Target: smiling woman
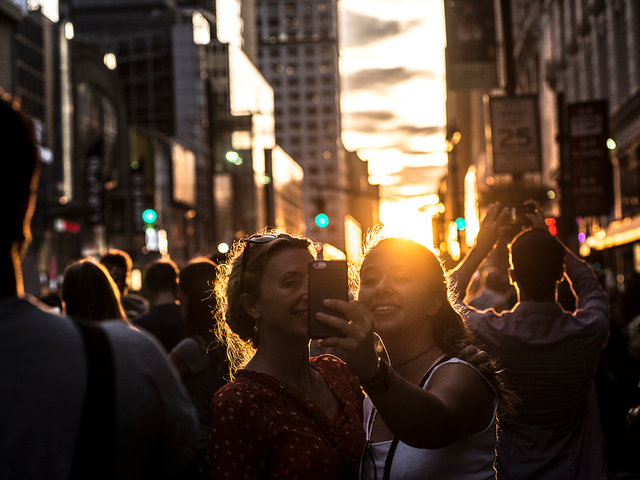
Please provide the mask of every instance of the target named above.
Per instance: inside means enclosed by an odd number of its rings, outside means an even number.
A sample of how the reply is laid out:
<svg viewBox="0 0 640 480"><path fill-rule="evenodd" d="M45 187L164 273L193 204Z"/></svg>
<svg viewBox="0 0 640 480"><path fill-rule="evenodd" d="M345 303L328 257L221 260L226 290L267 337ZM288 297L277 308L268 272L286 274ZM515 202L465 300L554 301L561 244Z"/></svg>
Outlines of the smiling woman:
<svg viewBox="0 0 640 480"><path fill-rule="evenodd" d="M291 478L355 478L364 442L362 426L362 392L355 378L339 359L324 355L309 360L308 315L308 265L316 256L316 246L308 239L273 231L265 231L236 243L228 263L222 266L217 293L219 309L216 324L217 334L227 345L234 370L241 366L234 381L221 388L212 399L213 418L209 449L213 478L269 478L281 475Z"/></svg>
<svg viewBox="0 0 640 480"><path fill-rule="evenodd" d="M425 247L410 240L399 238L382 238L374 231L367 248L361 268L358 301L325 300L325 306L341 313L351 320L348 324L333 316L318 313L318 319L345 336L321 340L322 347L342 349L349 367L358 377L367 395L364 414L367 442L362 464L362 479L411 478L494 479L497 410L510 411L513 396L506 388L493 362L483 363L466 353L465 344L472 345L473 337L451 298L450 283L437 256ZM386 347L388 361L381 356L373 346L374 328Z"/></svg>

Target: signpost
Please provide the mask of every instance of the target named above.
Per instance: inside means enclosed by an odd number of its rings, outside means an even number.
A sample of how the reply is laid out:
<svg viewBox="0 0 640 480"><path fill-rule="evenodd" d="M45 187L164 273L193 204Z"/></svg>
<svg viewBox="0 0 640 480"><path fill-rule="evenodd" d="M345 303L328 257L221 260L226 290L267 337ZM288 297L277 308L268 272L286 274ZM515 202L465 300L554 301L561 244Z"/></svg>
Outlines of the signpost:
<svg viewBox="0 0 640 480"><path fill-rule="evenodd" d="M498 97L490 99L490 108L493 154L493 170L495 174L516 174L533 171L539 171L541 167L539 120L536 96L523 96L521 97Z"/></svg>
<svg viewBox="0 0 640 480"><path fill-rule="evenodd" d="M573 214L585 216L590 215L608 214L611 208L612 190L611 163L606 145L608 137L608 109L606 100L577 103L567 105L568 113L568 129L570 172L571 209Z"/></svg>

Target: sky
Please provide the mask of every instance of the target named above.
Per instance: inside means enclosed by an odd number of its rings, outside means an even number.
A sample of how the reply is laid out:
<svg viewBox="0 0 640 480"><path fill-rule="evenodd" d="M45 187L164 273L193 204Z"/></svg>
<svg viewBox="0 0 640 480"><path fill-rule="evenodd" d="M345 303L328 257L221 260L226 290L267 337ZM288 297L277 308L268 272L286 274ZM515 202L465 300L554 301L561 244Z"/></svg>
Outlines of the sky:
<svg viewBox="0 0 640 480"><path fill-rule="evenodd" d="M391 231L386 234L405 236L429 245L431 234L431 215L437 200L437 184L446 171L447 157L445 151L445 84L444 54L445 38L443 0L339 0L340 17L343 135L343 142L348 150L358 151L360 157L369 161L370 182L381 184L380 219Z"/></svg>
<svg viewBox="0 0 640 480"><path fill-rule="evenodd" d="M370 182L381 185L380 218L387 228L387 234L405 236L429 245L431 234L431 215L437 200L436 192L439 179L446 173L445 135L445 108L444 51L445 41L443 0L339 0L340 42L342 89L343 143L348 150L358 152L361 158L369 161ZM40 0L44 13L57 20L57 0Z"/></svg>

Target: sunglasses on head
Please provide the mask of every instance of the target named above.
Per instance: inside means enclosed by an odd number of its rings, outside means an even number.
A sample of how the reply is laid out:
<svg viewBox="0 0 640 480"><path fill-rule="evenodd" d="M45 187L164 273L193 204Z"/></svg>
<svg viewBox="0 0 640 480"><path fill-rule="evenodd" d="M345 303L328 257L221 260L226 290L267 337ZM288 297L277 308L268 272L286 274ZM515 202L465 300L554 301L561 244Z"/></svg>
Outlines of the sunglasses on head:
<svg viewBox="0 0 640 480"><path fill-rule="evenodd" d="M246 267L248 262L248 255L249 247L252 243L261 244L268 243L280 237L280 235L274 234L263 234L259 235L256 235L246 238L244 244L244 250L242 254L242 259L240 275L239 290L240 293L244 293L244 283Z"/></svg>

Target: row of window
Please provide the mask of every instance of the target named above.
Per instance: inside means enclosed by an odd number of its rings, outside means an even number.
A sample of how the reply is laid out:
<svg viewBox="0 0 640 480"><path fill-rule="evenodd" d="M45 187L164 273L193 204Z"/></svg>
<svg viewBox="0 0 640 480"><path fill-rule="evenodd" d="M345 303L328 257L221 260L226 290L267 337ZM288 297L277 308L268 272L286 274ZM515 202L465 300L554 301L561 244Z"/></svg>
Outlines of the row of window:
<svg viewBox="0 0 640 480"><path fill-rule="evenodd" d="M154 36L152 37L140 37L132 39L125 39L118 41L115 47L116 49L116 55L119 57L124 57L136 55L146 55L152 52L157 52L161 51L168 52L170 51L170 37Z"/></svg>
<svg viewBox="0 0 640 480"><path fill-rule="evenodd" d="M312 106L307 107L304 111L304 115L317 115L320 111L324 115L331 115L331 116L335 114L335 105L328 105L319 109L318 107ZM286 112L291 116L296 117L302 115L302 109L299 107L289 107ZM282 108L277 108L275 111L275 116L280 117L283 115L284 111Z"/></svg>
<svg viewBox="0 0 640 480"><path fill-rule="evenodd" d="M307 34L301 34L289 35L285 33L280 33L276 35L272 35L267 38L269 44L285 43L289 44L294 43L322 42L335 41L335 39L327 29L322 29L319 33Z"/></svg>
<svg viewBox="0 0 640 480"><path fill-rule="evenodd" d="M303 140L306 140L306 144L312 146L319 145L319 141L318 137L314 136L301 137L299 136L291 136L288 141L288 144L298 146L304 144ZM329 148L336 145L336 139L333 137L324 137L322 145Z"/></svg>
<svg viewBox="0 0 640 480"><path fill-rule="evenodd" d="M303 96L299 93L291 93L286 96L286 100L287 104L296 103L300 103L304 97L305 102L308 102L316 104L320 103L320 97L316 92L311 92ZM334 104L335 95L331 92L324 92L322 97L323 103L330 102L332 108ZM283 101L283 95L278 92L274 96L276 105Z"/></svg>
<svg viewBox="0 0 640 480"><path fill-rule="evenodd" d="M285 49L283 48L269 48L268 51L269 57L275 58L285 54L289 58L294 58L300 56L307 58L317 56L319 53L323 58L333 57L334 51L333 47L323 46L319 48L316 46L305 46L307 47L290 46ZM266 56L266 49L259 49L259 56L262 57Z"/></svg>
<svg viewBox="0 0 640 480"><path fill-rule="evenodd" d="M315 6L311 3L299 3L295 4L291 3L285 5L284 9L285 13L290 14L296 13L296 9L298 12L313 13L315 9L319 12L325 12L328 10L328 6L326 3L322 2L315 5L316 9L312 8ZM278 15L279 13L278 5L272 5L268 5L266 10L269 15Z"/></svg>
<svg viewBox="0 0 640 480"><path fill-rule="evenodd" d="M160 57L158 58L141 60L134 62L120 62L118 67L121 78L124 78L132 76L142 76L150 74L154 76L164 73L171 74L171 60L167 57Z"/></svg>
<svg viewBox="0 0 640 480"><path fill-rule="evenodd" d="M288 17L282 18L277 16L266 19L262 17L258 17L258 27L261 28L265 25L272 29L276 29L282 26L296 28L300 26L300 25L311 26L315 23L319 23L321 25L331 25L331 17L327 14L322 14L324 15L316 16L306 15L300 18L296 17Z"/></svg>
<svg viewBox="0 0 640 480"><path fill-rule="evenodd" d="M297 72L307 72L311 71L315 68L315 64L311 63L307 64L304 69L297 63L293 63L285 67L283 64L278 64L273 66L272 71L277 73L281 73L285 72L290 75L291 75ZM334 68L332 64L323 64L317 67L317 71L321 74L326 74L333 71Z"/></svg>
<svg viewBox="0 0 640 480"><path fill-rule="evenodd" d="M288 123L288 131L291 133L300 133L304 131L316 131L319 127L317 121L306 121L306 127L303 131L302 123ZM331 132L335 131L335 123L331 121L326 121L323 125L324 131ZM276 132L282 132L285 128L283 124L277 121L276 126Z"/></svg>
<svg viewBox="0 0 640 480"><path fill-rule="evenodd" d="M312 86L316 86L318 82L318 78L315 76L308 76L303 79L298 76L287 78L286 85L292 87L296 87L302 85ZM284 83L281 78L277 77L269 80L271 85L275 88L279 88L286 84ZM325 76L321 78L321 84L325 86L332 86L335 80L331 77ZM329 98L333 98L334 94L330 92L328 92ZM323 95L326 97L327 94Z"/></svg>
<svg viewBox="0 0 640 480"><path fill-rule="evenodd" d="M291 151L290 152L291 157L297 161L303 162L307 158L312 161L317 162L321 161L322 159L327 160L331 160L333 157L332 151L326 150L324 151L314 150L310 152L303 150L299 150L295 148L287 148L287 151ZM335 168L331 165L327 165L324 169L324 174L332 174L335 172ZM316 167L314 167L313 170L304 170L307 172L313 174L318 174L320 170Z"/></svg>

